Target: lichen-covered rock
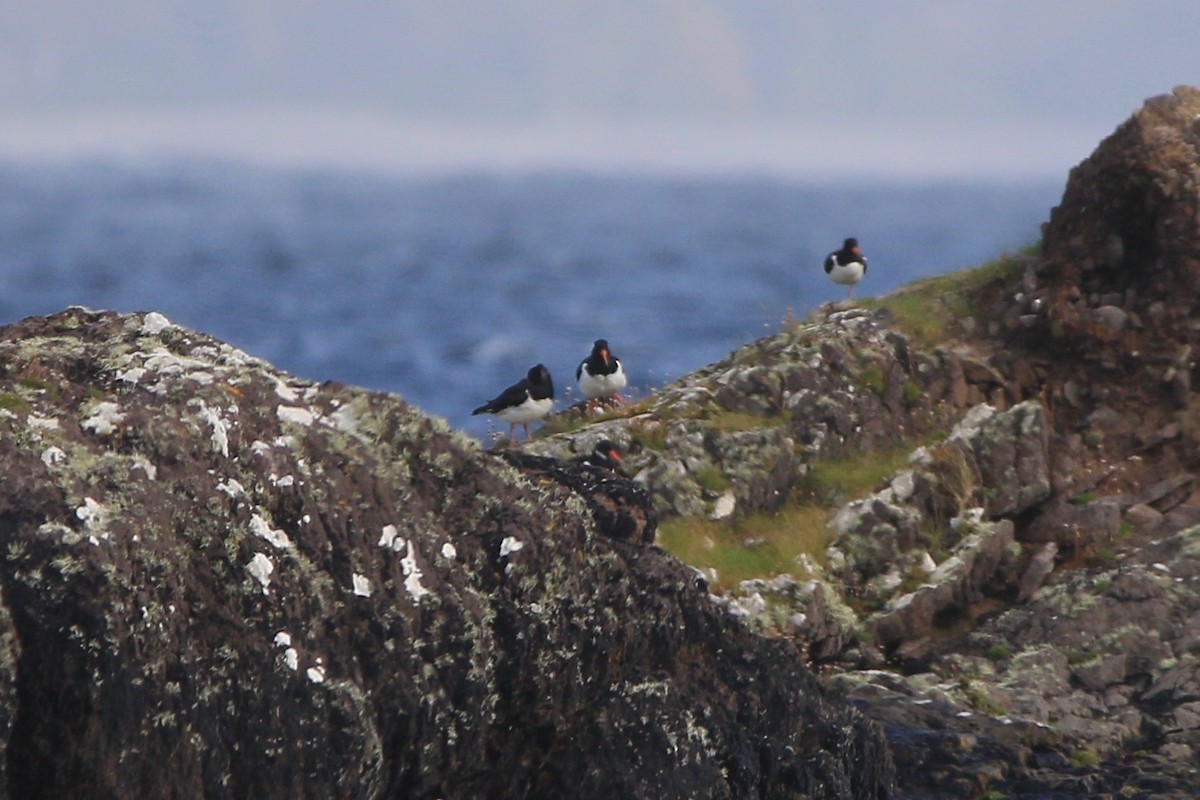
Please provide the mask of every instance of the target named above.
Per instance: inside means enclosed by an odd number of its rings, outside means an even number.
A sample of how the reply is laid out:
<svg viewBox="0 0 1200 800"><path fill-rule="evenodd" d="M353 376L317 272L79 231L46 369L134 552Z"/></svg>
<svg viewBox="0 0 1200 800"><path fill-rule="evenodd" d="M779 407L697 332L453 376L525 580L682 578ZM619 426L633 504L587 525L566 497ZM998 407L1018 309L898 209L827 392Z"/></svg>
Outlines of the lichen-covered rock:
<svg viewBox="0 0 1200 800"><path fill-rule="evenodd" d="M903 643L907 648L907 656L925 655L928 649L927 639L938 625L947 627L965 614L969 607L983 600L990 584L1003 585L1011 581L1012 563L1013 524L1004 520L997 523L976 524L962 523L970 527L949 556L939 564L920 587L895 599L888 608L866 621L878 646L893 650Z"/></svg>
<svg viewBox="0 0 1200 800"><path fill-rule="evenodd" d="M1115 298L1124 312L1135 312L1153 329L1171 325L1177 298L1194 297L1200 284L1200 219L1196 214L1196 192L1200 182L1200 133L1194 121L1200 113L1200 89L1185 86L1150 100L1071 172L1061 204L1053 210L1045 230L1045 251L1057 297L1049 310L1060 334L1096 347L1106 342L1122 342L1137 333L1095 319L1095 314ZM1154 302L1166 302L1157 313Z"/></svg>
<svg viewBox="0 0 1200 800"><path fill-rule="evenodd" d="M636 413L543 438L529 446L529 452L561 458L585 454L599 437L611 439L625 452L627 470L645 487L661 515L740 517L778 510L811 462L873 447L891 447L954 420L958 412L946 373L949 364L914 350L904 336L886 326L887 320L862 309L834 310L738 349L727 358L657 390Z"/></svg>
<svg viewBox="0 0 1200 800"><path fill-rule="evenodd" d="M892 771L883 740L857 712L824 696L789 645L759 638L711 603L692 570L652 547L603 534L585 498L565 483L525 473L391 396L295 379L221 342L171 324L159 314L122 315L73 310L0 328L0 734L5 797L136 798L335 797L889 797Z"/></svg>
<svg viewBox="0 0 1200 800"><path fill-rule="evenodd" d="M1049 432L1042 404L1033 400L1023 402L1004 412L998 412L989 405L976 406L954 429L948 439L948 443L960 443L975 486L968 487L976 490L988 516L995 518L1019 514L1049 497L1051 490L1049 475Z"/></svg>

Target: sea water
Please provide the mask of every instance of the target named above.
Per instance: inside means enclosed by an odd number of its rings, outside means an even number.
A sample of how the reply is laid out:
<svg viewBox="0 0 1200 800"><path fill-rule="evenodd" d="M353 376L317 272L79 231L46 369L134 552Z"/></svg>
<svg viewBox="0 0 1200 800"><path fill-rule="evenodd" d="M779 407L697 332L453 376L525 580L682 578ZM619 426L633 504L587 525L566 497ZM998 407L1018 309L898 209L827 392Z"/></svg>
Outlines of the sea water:
<svg viewBox="0 0 1200 800"><path fill-rule="evenodd" d="M337 381L394 393L472 435L486 436L489 423L469 412L542 361L552 372L561 408L578 399L574 371L596 338L605 338L627 367L634 396L703 366L847 293L824 276L822 258L849 236L858 237L870 267L855 296L879 295L920 277L966 268L1034 243L1062 189L1061 182L807 182L759 176L721 177L570 173L480 173L413 176L258 168L241 164L181 161L141 165L108 163L0 164L0 324L79 305L125 312L157 310L175 322L222 339L303 379Z"/></svg>

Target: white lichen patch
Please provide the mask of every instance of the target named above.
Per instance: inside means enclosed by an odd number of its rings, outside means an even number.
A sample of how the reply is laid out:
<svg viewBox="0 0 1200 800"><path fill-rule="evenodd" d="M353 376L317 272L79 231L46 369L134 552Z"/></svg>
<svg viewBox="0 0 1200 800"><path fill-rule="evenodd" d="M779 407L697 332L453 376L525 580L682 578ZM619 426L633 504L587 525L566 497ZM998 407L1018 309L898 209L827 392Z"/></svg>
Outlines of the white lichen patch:
<svg viewBox="0 0 1200 800"><path fill-rule="evenodd" d="M274 637L273 641L276 646L285 647L289 647L291 644L291 637L288 632L281 630Z"/></svg>
<svg viewBox="0 0 1200 800"><path fill-rule="evenodd" d="M415 556L415 548L411 543L401 539L400 542L407 547L407 554L401 558L402 571L405 576L405 588L414 601L418 601L430 592L421 584L422 572L417 564Z"/></svg>
<svg viewBox="0 0 1200 800"><path fill-rule="evenodd" d="M719 520L728 518L734 513L736 506L736 498L731 490L721 495L717 500L710 515L710 519L715 520Z"/></svg>
<svg viewBox="0 0 1200 800"><path fill-rule="evenodd" d="M455 547L452 543L446 542L441 549L441 555L448 560L454 560L457 556L457 551Z"/></svg>
<svg viewBox="0 0 1200 800"><path fill-rule="evenodd" d="M56 536L65 544L72 545L76 544L83 540L83 535L73 530L69 527L59 522L45 522L37 530L38 534L44 536Z"/></svg>
<svg viewBox="0 0 1200 800"><path fill-rule="evenodd" d="M309 409L293 406L281 405L277 407L277 417L283 422L305 427L311 426L317 418L313 411Z"/></svg>
<svg viewBox="0 0 1200 800"><path fill-rule="evenodd" d="M357 435L359 431L357 417L349 405L345 405L336 409L333 413L328 416L330 420L336 429L345 433L352 435Z"/></svg>
<svg viewBox="0 0 1200 800"><path fill-rule="evenodd" d="M132 384L137 384L143 378L147 371L144 367L131 367L124 370L120 370L115 373L116 380Z"/></svg>
<svg viewBox="0 0 1200 800"><path fill-rule="evenodd" d="M261 553L256 553L246 567L252 577L260 582L264 596L269 594L269 586L274 569L274 565L270 558Z"/></svg>
<svg viewBox="0 0 1200 800"><path fill-rule="evenodd" d="M255 535L265 540L278 549L283 549L289 547L291 543L288 537L284 531L280 529L273 529L265 518L256 513L251 516L250 525L251 532Z"/></svg>
<svg viewBox="0 0 1200 800"><path fill-rule="evenodd" d="M166 316L158 312L149 312L144 316L141 328L141 333L145 335L154 336L169 328L175 327Z"/></svg>
<svg viewBox="0 0 1200 800"><path fill-rule="evenodd" d="M295 477L291 475L278 476L273 474L268 478L275 487L291 487L295 485Z"/></svg>
<svg viewBox="0 0 1200 800"><path fill-rule="evenodd" d="M134 456L132 469L140 469L146 476L149 480L153 481L157 479L157 468L144 456Z"/></svg>
<svg viewBox="0 0 1200 800"><path fill-rule="evenodd" d="M512 536L507 536L502 541L499 550L499 554L502 558L518 551L524 547L524 543Z"/></svg>
<svg viewBox="0 0 1200 800"><path fill-rule="evenodd" d="M116 431L119 424L124 421L124 415L115 402L105 401L96 404L91 411L91 415L81 422L82 428L91 430L98 435L108 435Z"/></svg>
<svg viewBox="0 0 1200 800"><path fill-rule="evenodd" d="M399 537L398 529L393 525L389 524L383 527L378 544L381 547L394 549L398 551L403 548L404 540Z"/></svg>
<svg viewBox="0 0 1200 800"><path fill-rule="evenodd" d="M211 408L202 400L194 401L198 406L198 414L202 420L208 424L212 429L211 439L216 450L225 458L229 458L229 431L231 423L222 417L219 410ZM236 406L231 409L236 414Z"/></svg>
<svg viewBox="0 0 1200 800"><path fill-rule="evenodd" d="M272 376L275 384L275 393L279 398L288 403L295 403L299 401L300 397L296 390L277 376Z"/></svg>
<svg viewBox="0 0 1200 800"><path fill-rule="evenodd" d="M108 511L105 506L90 497L85 497L83 505L76 508L75 512L77 517L84 523L85 528L92 532L102 530L107 519Z"/></svg>
<svg viewBox="0 0 1200 800"><path fill-rule="evenodd" d="M56 446L52 446L44 450L41 456L41 461L49 468L64 463L67 459L66 453L60 448Z"/></svg>
<svg viewBox="0 0 1200 800"><path fill-rule="evenodd" d="M56 418L49 418L32 414L26 419L26 424L31 428L41 431L49 431L61 429L60 421Z"/></svg>
<svg viewBox="0 0 1200 800"><path fill-rule="evenodd" d="M309 667L306 672L307 677L311 682L319 684L324 682L325 678L324 669L319 665L315 666Z"/></svg>
<svg viewBox="0 0 1200 800"><path fill-rule="evenodd" d="M229 478L228 480L218 483L216 488L227 495L232 499L236 499L245 495L245 490L242 484L234 478Z"/></svg>
<svg viewBox="0 0 1200 800"><path fill-rule="evenodd" d="M293 671L298 671L299 661L298 653L295 648L289 647L284 651L284 660L286 665Z"/></svg>
<svg viewBox="0 0 1200 800"><path fill-rule="evenodd" d="M364 597L370 597L372 591L370 581L364 576L358 573L353 573L352 578L353 593L357 596Z"/></svg>
<svg viewBox="0 0 1200 800"><path fill-rule="evenodd" d="M148 371L168 376L186 375L191 378L200 375L205 376L208 381L212 380L211 372L213 365L208 362L179 355L170 351L163 347L159 347L147 354L144 359L142 366Z"/></svg>

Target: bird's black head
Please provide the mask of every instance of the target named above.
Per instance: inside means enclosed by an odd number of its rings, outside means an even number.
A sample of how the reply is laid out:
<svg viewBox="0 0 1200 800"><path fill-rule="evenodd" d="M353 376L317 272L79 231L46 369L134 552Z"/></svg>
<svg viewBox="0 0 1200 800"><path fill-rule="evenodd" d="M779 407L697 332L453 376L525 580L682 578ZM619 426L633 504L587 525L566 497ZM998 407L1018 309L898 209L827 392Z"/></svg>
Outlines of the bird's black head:
<svg viewBox="0 0 1200 800"><path fill-rule="evenodd" d="M857 249L859 245L856 238L851 237L844 240L843 250L852 250Z"/></svg>
<svg viewBox="0 0 1200 800"><path fill-rule="evenodd" d="M596 339L594 343L592 351L594 355L599 355L602 351L606 351L610 348L606 339Z"/></svg>
<svg viewBox="0 0 1200 800"><path fill-rule="evenodd" d="M616 445L608 439L602 439L595 445L592 452L586 461L593 465L616 471L621 463L622 458Z"/></svg>
<svg viewBox="0 0 1200 800"><path fill-rule="evenodd" d="M526 379L531 386L543 389L545 397L553 397L553 387L551 377L549 371L543 364L539 363L529 369ZM538 392L538 396L542 396L543 392Z"/></svg>

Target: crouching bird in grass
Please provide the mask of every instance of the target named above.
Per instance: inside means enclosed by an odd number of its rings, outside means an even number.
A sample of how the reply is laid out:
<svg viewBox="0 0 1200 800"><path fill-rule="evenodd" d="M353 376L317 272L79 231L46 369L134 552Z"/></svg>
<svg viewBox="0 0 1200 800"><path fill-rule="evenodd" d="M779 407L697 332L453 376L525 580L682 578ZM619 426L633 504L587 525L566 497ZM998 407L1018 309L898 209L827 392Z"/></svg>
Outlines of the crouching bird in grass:
<svg viewBox="0 0 1200 800"><path fill-rule="evenodd" d="M851 301L855 285L865 276L867 269L867 259L862 253L856 238L848 238L844 241L842 249L831 253L826 257L824 264L824 270L835 283L848 286L847 302Z"/></svg>
<svg viewBox="0 0 1200 800"><path fill-rule="evenodd" d="M627 377L622 363L610 350L606 339L596 339L589 356L580 363L576 371L576 377L586 402L586 409L589 414L600 404L609 399L616 403L623 403L624 399L619 393L627 384Z"/></svg>
<svg viewBox="0 0 1200 800"><path fill-rule="evenodd" d="M596 444L591 453L581 458L566 460L534 455L527 451L509 450L501 456L526 474L543 484L550 482L583 498L600 532L613 539L641 544L653 544L659 519L647 491L638 483L624 476L618 469L621 459L620 454L613 442L602 440Z"/></svg>
<svg viewBox="0 0 1200 800"><path fill-rule="evenodd" d="M545 366L540 363L530 368L525 378L509 387L496 397L472 411L473 415L489 413L510 424L510 441L517 442L515 431L518 424L523 425L527 442L531 439L528 424L546 416L552 410L554 394L552 380L549 372Z"/></svg>
<svg viewBox="0 0 1200 800"><path fill-rule="evenodd" d="M578 465L604 469L614 472L620 472L622 457L616 445L608 439L601 439L594 447L591 453L577 460Z"/></svg>

